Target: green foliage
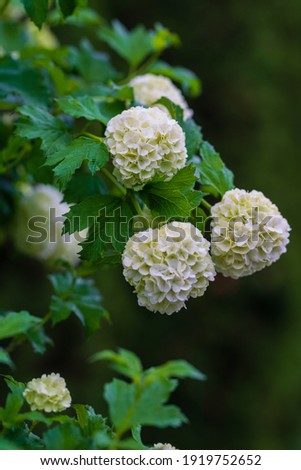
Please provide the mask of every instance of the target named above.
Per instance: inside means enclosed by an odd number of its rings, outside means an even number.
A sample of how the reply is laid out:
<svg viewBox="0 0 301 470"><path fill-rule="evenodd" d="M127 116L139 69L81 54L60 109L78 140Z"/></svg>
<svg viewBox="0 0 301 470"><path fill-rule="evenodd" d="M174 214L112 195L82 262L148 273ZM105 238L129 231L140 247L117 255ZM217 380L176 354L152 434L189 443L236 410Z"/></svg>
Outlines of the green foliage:
<svg viewBox="0 0 301 470"><path fill-rule="evenodd" d="M18 108L22 118L18 123L16 132L19 136L30 139L42 139L41 147L46 155L51 154L59 150L71 141L67 131L67 130L64 124L59 118L52 115L48 112L46 108L40 107L41 108L29 105Z"/></svg>
<svg viewBox="0 0 301 470"><path fill-rule="evenodd" d="M40 28L44 22L46 18L48 10L48 0L21 0L24 6L27 13L34 23Z"/></svg>
<svg viewBox="0 0 301 470"><path fill-rule="evenodd" d="M198 77L191 71L183 67L173 67L163 61L158 61L153 64L149 70L149 72L160 75L166 76L172 80L179 83L185 93L193 97L197 97L201 91L201 83Z"/></svg>
<svg viewBox="0 0 301 470"><path fill-rule="evenodd" d="M8 56L0 58L0 103L5 103L8 109L22 103L36 106L48 104L49 100L50 94L45 82L45 74L39 68L33 68L27 61L14 60Z"/></svg>
<svg viewBox="0 0 301 470"><path fill-rule="evenodd" d="M50 310L53 325L56 324L68 318L73 312L87 329L88 333L92 334L99 328L101 320L108 317L108 314L101 304L102 299L98 290L94 285L93 281L91 280L73 276L70 272L53 274L49 276L51 282L54 289L54 294L51 299Z"/></svg>
<svg viewBox="0 0 301 470"><path fill-rule="evenodd" d="M72 176L78 168L80 168L84 161L87 161L88 168L91 172L93 174L105 166L109 159L109 154L106 146L102 142L86 137L79 137L70 143L67 147L57 151L57 152L51 154L47 159L47 165L51 166L55 166L54 170L54 174L61 189L63 189L70 180Z"/></svg>
<svg viewBox="0 0 301 470"><path fill-rule="evenodd" d="M71 47L71 58L72 64L78 71L84 80L85 80L89 83L94 82L105 82L116 79L120 75L114 68L108 55L94 50L91 44L88 40L82 40L80 44L79 48Z"/></svg>
<svg viewBox="0 0 301 470"><path fill-rule="evenodd" d="M107 252L113 248L116 252L122 252L125 244L132 232L132 228L130 222L134 214L134 211L128 202L119 197L106 195L99 195L86 198L78 204L74 205L66 215L67 219L65 223L65 233L73 233L89 227L89 232L87 240L82 243L83 249L81 253L81 257L89 261L95 262L105 257Z"/></svg>
<svg viewBox="0 0 301 470"><path fill-rule="evenodd" d="M79 6L81 7L86 6L87 2L87 0L58 0L58 4L60 8L62 13L63 13L64 17L67 17L73 14L75 9Z"/></svg>
<svg viewBox="0 0 301 470"><path fill-rule="evenodd" d="M107 124L109 120L117 114L123 111L124 107L120 102L116 102L110 103L102 102L96 103L95 100L88 96L81 96L74 98L70 96L58 99L58 104L61 110L65 113L71 116L78 118L83 117L88 120L96 120L102 122L103 124Z"/></svg>
<svg viewBox="0 0 301 470"><path fill-rule="evenodd" d="M99 37L104 41L116 52L132 66L135 67L141 63L153 50L150 33L142 26L138 26L131 31L129 31L118 21L114 21L111 26L103 26L99 33Z"/></svg>
<svg viewBox="0 0 301 470"><path fill-rule="evenodd" d="M25 311L17 312L10 312L6 314L0 314L0 339L8 338L12 337L21 333L25 333L36 325L41 321L40 319L31 315Z"/></svg>
<svg viewBox="0 0 301 470"><path fill-rule="evenodd" d="M6 351L2 348L0 348L0 363L3 364L8 365L11 369L12 367L13 369L14 365L7 351Z"/></svg>
<svg viewBox="0 0 301 470"><path fill-rule="evenodd" d="M103 26L99 32L99 38L105 42L134 68L140 64L151 54L157 54L162 52L168 47L180 44L178 36L172 33L166 28L159 24L155 24L155 31L147 31L145 27L141 26L138 26L131 31L128 31L119 21L115 20L112 24L112 26Z"/></svg>
<svg viewBox="0 0 301 470"><path fill-rule="evenodd" d="M192 210L199 205L203 196L200 191L195 191L193 188L198 178L195 174L195 169L192 164L178 171L174 177L169 182L160 182L160 181L148 184L141 192L140 195L155 216L163 216L168 219L173 218L184 218L189 217Z"/></svg>
<svg viewBox="0 0 301 470"><path fill-rule="evenodd" d="M35 24L40 28L45 21L47 16L48 10L49 0L20 0L23 4L28 15ZM65 18L73 14L75 9L78 7L83 7L87 4L87 0L57 0L57 5L60 11Z"/></svg>
<svg viewBox="0 0 301 470"><path fill-rule="evenodd" d="M108 350L97 354L93 356L92 360L109 360L112 364L113 369L131 379L131 383L116 379L105 386L104 396L109 406L110 417L113 423L117 436L121 436L126 432L132 429L134 434L137 436L137 430L142 425L155 425L159 427L173 426L177 426L186 421L186 417L182 413L179 408L173 405L166 404L171 394L177 386L177 381L172 378L183 378L187 377L200 379L204 378L203 374L185 361L171 361L159 367L153 367L143 372L141 363L138 357L131 352L123 349L119 349L118 353Z"/></svg>
<svg viewBox="0 0 301 470"><path fill-rule="evenodd" d="M209 190L210 193L213 189L215 193L222 196L225 192L229 190L234 188L233 179L233 173L226 167L218 153L215 150L212 145L211 145L206 142L204 142L201 147L201 155L202 159L201 163L194 163L200 172L201 182L205 190Z"/></svg>

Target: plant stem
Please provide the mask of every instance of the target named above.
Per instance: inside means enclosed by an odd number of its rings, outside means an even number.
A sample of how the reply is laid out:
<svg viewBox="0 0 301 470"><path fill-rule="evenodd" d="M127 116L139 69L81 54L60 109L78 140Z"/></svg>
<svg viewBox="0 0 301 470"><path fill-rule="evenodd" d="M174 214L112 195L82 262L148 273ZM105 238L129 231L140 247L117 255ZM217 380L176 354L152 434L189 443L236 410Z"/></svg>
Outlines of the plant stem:
<svg viewBox="0 0 301 470"><path fill-rule="evenodd" d="M145 218L145 216L135 196L134 191L130 190L132 191L129 191L129 196L133 205L137 212L141 217Z"/></svg>
<svg viewBox="0 0 301 470"><path fill-rule="evenodd" d="M122 194L124 196L126 196L127 192L127 190L121 185L120 185L116 179L107 169L103 168L100 171L105 175Z"/></svg>
<svg viewBox="0 0 301 470"><path fill-rule="evenodd" d="M215 198L219 198L219 194L217 190L211 185L200 185L200 190L203 191L203 192L211 195Z"/></svg>
<svg viewBox="0 0 301 470"><path fill-rule="evenodd" d="M84 131L80 133L82 134L80 135L84 135L99 141L103 143L104 142L104 138L100 137L97 136L89 132Z"/></svg>
<svg viewBox="0 0 301 470"><path fill-rule="evenodd" d="M211 212L211 210L212 206L204 199L201 200L201 205L205 208L210 212Z"/></svg>
<svg viewBox="0 0 301 470"><path fill-rule="evenodd" d="M127 77L118 82L118 85L123 85L127 83L134 77L138 75L141 75L148 71L148 70L153 63L157 60L160 55L160 52L156 52L148 58L140 67L136 69L132 67L131 66L128 74Z"/></svg>

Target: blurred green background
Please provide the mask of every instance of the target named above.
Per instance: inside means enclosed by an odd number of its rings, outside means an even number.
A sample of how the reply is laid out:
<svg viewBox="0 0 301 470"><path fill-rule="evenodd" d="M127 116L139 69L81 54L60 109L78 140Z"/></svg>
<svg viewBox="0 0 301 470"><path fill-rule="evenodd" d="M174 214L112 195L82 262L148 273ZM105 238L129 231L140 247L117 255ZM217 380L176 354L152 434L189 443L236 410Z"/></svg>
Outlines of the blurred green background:
<svg viewBox="0 0 301 470"><path fill-rule="evenodd" d="M87 338L77 320L73 319L54 328L53 335L58 343L43 357L34 356L29 346L18 349L14 357L19 375L16 379L25 381L44 372L59 371L66 379L75 402L90 403L99 411L106 412L102 396L102 384L113 376L104 363L88 364L89 356L100 349L121 346L132 350L140 356L145 366L155 365L173 358L185 358L207 374L208 380L202 383L187 381L181 384L174 398L190 419L190 423L179 429L145 430L143 436L146 442L170 441L179 449L280 449L301 448L301 335L300 240L300 190L301 54L301 0L274 1L262 0L245 1L191 0L157 0L144 4L137 0L96 0L88 2L106 19L118 18L130 28L141 22L150 28L158 20L182 37L182 47L165 53L164 59L172 64L185 66L195 71L203 81L203 93L199 99L190 102L206 137L220 152L227 165L234 171L236 185L241 188L262 190L277 205L292 227L291 242L286 253L277 264L251 277L234 281L219 276L203 298L190 301L186 310L169 317L151 313L137 306L135 297L124 280L120 268L101 271L96 277L112 319L112 325L107 324L93 337ZM1 307L8 309L27 309L34 314L43 314L47 309L50 292L47 274L38 263L18 257L5 247L1 252L0 298ZM79 31L70 26L55 30L63 43L80 42ZM90 33L80 29L82 35Z"/></svg>

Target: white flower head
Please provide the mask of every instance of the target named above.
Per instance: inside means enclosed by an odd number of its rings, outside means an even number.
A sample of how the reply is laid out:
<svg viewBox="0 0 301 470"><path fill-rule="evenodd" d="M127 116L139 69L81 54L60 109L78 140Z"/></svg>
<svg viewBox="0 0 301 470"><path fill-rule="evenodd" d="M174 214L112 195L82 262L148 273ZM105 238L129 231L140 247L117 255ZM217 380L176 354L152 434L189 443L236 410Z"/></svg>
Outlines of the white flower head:
<svg viewBox="0 0 301 470"><path fill-rule="evenodd" d="M221 201L212 207L211 238L211 254L217 270L227 277L231 277L235 279L252 274L270 265L279 259L281 255L286 252L286 246L289 242L289 235L290 227L287 221L280 213L277 207L259 191L253 190L249 192L239 189L233 189L225 193Z"/></svg>
<svg viewBox="0 0 301 470"><path fill-rule="evenodd" d="M170 444L168 443L162 443L160 442L153 445L152 450L176 450L176 448Z"/></svg>
<svg viewBox="0 0 301 470"><path fill-rule="evenodd" d="M177 122L164 112L157 108L145 108L138 106L124 111L110 120L105 133L107 146L113 156L114 174L127 188L140 188L157 176L165 181L170 180L178 170L184 167L187 157L184 132Z"/></svg>
<svg viewBox="0 0 301 470"><path fill-rule="evenodd" d="M170 79L161 75L157 75L149 73L148 74L137 76L128 83L133 88L135 100L141 104L150 106L163 97L170 99L174 103L182 108L184 112L184 119L190 118L193 114L180 90L176 87Z"/></svg>
<svg viewBox="0 0 301 470"><path fill-rule="evenodd" d="M71 398L69 390L67 389L65 380L57 373L52 373L48 375L43 374L41 378L34 378L28 383L23 393L23 395L32 410L38 410L48 412L59 412L64 410L71 406Z"/></svg>
<svg viewBox="0 0 301 470"><path fill-rule="evenodd" d="M18 204L13 231L13 237L19 251L25 254L51 264L59 259L66 261L73 265L79 262L80 241L83 241L83 233L70 235L68 234L62 235L62 231L65 218L64 214L69 211L69 204L62 202L63 194L55 188L49 185L40 184L33 187L26 185L22 187L22 195Z"/></svg>
<svg viewBox="0 0 301 470"><path fill-rule="evenodd" d="M185 302L191 297L198 297L204 294L210 281L214 281L215 271L209 252L209 242L204 238L199 230L190 223L178 222L172 222L159 228L139 232L128 240L122 258L125 279L134 287L138 298L138 304L145 307L151 311L169 315L185 307Z"/></svg>

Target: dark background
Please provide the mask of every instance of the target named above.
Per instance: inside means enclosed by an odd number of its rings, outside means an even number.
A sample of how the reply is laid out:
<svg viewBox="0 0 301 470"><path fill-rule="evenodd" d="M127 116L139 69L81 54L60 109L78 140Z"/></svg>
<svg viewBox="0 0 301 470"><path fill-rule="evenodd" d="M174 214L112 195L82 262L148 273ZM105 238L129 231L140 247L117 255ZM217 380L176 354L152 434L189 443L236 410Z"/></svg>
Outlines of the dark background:
<svg viewBox="0 0 301 470"><path fill-rule="evenodd" d="M102 384L113 376L104 363L88 364L87 360L96 350L121 346L132 350L140 356L146 366L155 365L174 358L185 358L207 374L208 380L204 382L185 381L180 386L173 399L189 417L190 423L179 429L145 430L143 436L147 443L167 441L182 449L278 449L301 448L301 361L300 210L300 181L301 9L300 0L273 1L263 0L244 1L192 0L154 0L144 3L138 0L98 1L91 2L105 19L117 18L131 28L140 22L151 28L158 20L182 37L182 47L165 53L164 58L172 64L185 66L195 71L202 79L203 95L190 103L195 111L195 118L202 126L205 137L219 150L226 163L234 172L236 185L241 188L260 190L277 205L292 227L291 242L286 253L278 263L251 277L236 281L218 277L202 298L190 301L187 309L170 317L152 313L137 306L136 300L118 268L98 272L97 281L104 297L104 303L111 313L112 325L105 325L100 332L88 339L76 319L55 327L53 334L58 344L43 357L34 356L29 346L16 351L14 357L19 375L17 379L26 381L45 372L58 371L65 377L75 402L90 403L99 411L106 412L102 396ZM8 309L27 309L33 313L42 314L47 311L50 287L42 267L37 262L20 259L6 250L2 253L0 277L1 306ZM69 27L57 31L64 43L80 40L79 33ZM94 42L101 49L102 44Z"/></svg>

